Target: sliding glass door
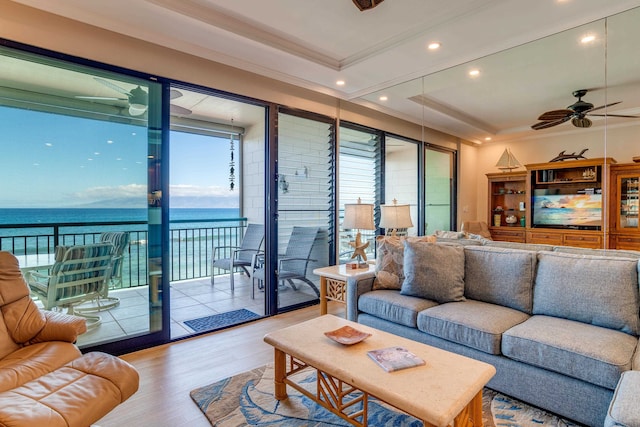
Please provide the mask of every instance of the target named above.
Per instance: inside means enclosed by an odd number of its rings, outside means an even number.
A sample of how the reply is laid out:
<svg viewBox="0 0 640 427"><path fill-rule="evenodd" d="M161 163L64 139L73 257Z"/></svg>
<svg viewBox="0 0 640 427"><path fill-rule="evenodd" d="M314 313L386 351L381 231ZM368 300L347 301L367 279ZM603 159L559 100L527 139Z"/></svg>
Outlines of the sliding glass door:
<svg viewBox="0 0 640 427"><path fill-rule="evenodd" d="M165 150L162 127L162 85L158 82L72 63L33 53L0 47L3 80L0 90L0 116L4 140L0 163L0 249L12 252L19 260L25 276L34 288L39 286L48 291L56 281L48 277L56 263L64 262L66 256L85 256L98 250L101 255L107 246L112 259L111 274L99 290L81 286L73 288L76 303L66 303L61 299L50 300L37 298L37 303L46 310L71 311L90 319L91 330L79 337L78 344L81 348L104 346L145 336L159 341L165 338L167 324L163 315L164 270L163 265L163 219L166 213L166 201L163 197ZM81 249L70 253L69 248Z"/></svg>

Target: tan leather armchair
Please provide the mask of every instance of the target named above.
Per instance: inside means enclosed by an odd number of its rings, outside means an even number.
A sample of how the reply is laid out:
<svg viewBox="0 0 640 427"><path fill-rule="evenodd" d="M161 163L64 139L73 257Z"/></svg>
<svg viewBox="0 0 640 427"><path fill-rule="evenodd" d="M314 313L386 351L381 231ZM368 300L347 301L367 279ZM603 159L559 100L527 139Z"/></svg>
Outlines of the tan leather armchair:
<svg viewBox="0 0 640 427"><path fill-rule="evenodd" d="M32 300L16 259L10 252L0 252L0 426L19 426L86 427L98 420L137 391L139 380L138 372L128 363L116 357L100 352L94 352L83 355L74 343L78 335L87 331L84 318L39 309Z"/></svg>

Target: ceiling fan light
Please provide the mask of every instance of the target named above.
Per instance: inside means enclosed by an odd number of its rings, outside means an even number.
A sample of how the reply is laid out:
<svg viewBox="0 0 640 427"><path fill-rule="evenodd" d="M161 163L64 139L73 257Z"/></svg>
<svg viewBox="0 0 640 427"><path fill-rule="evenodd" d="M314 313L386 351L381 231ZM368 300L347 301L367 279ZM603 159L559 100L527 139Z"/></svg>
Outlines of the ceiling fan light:
<svg viewBox="0 0 640 427"><path fill-rule="evenodd" d="M591 126L592 125L592 121L586 117L582 117L582 118L577 117L572 119L572 124L576 127L583 128L587 128Z"/></svg>
<svg viewBox="0 0 640 427"><path fill-rule="evenodd" d="M139 116L145 113L147 108L146 105L140 104L131 103L129 107L129 114L132 116Z"/></svg>

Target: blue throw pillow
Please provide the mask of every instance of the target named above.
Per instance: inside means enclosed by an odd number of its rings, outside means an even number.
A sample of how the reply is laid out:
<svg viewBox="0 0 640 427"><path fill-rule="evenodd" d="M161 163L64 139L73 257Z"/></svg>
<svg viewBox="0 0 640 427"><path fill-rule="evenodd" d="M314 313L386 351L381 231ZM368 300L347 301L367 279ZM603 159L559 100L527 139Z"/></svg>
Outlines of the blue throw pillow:
<svg viewBox="0 0 640 427"><path fill-rule="evenodd" d="M404 244L404 270L405 276L401 289L401 294L426 298L441 303L450 302L465 301L464 292L464 274L465 268L464 247L460 245L453 245L418 242L413 242L406 240Z"/></svg>

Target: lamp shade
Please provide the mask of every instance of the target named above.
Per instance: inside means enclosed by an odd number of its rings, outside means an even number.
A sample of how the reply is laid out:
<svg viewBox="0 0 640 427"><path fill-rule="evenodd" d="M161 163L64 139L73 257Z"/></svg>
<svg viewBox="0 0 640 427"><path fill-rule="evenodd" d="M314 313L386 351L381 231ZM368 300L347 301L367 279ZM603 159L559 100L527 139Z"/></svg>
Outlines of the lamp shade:
<svg viewBox="0 0 640 427"><path fill-rule="evenodd" d="M398 205L394 199L394 205L381 205L381 213L380 228L390 229L409 228L413 226L410 214L410 207L408 204Z"/></svg>
<svg viewBox="0 0 640 427"><path fill-rule="evenodd" d="M358 199L358 203L354 204L345 204L345 213L343 223L343 229L375 230L376 228L374 222L373 212L374 208L374 204L368 204L360 203L360 199Z"/></svg>

